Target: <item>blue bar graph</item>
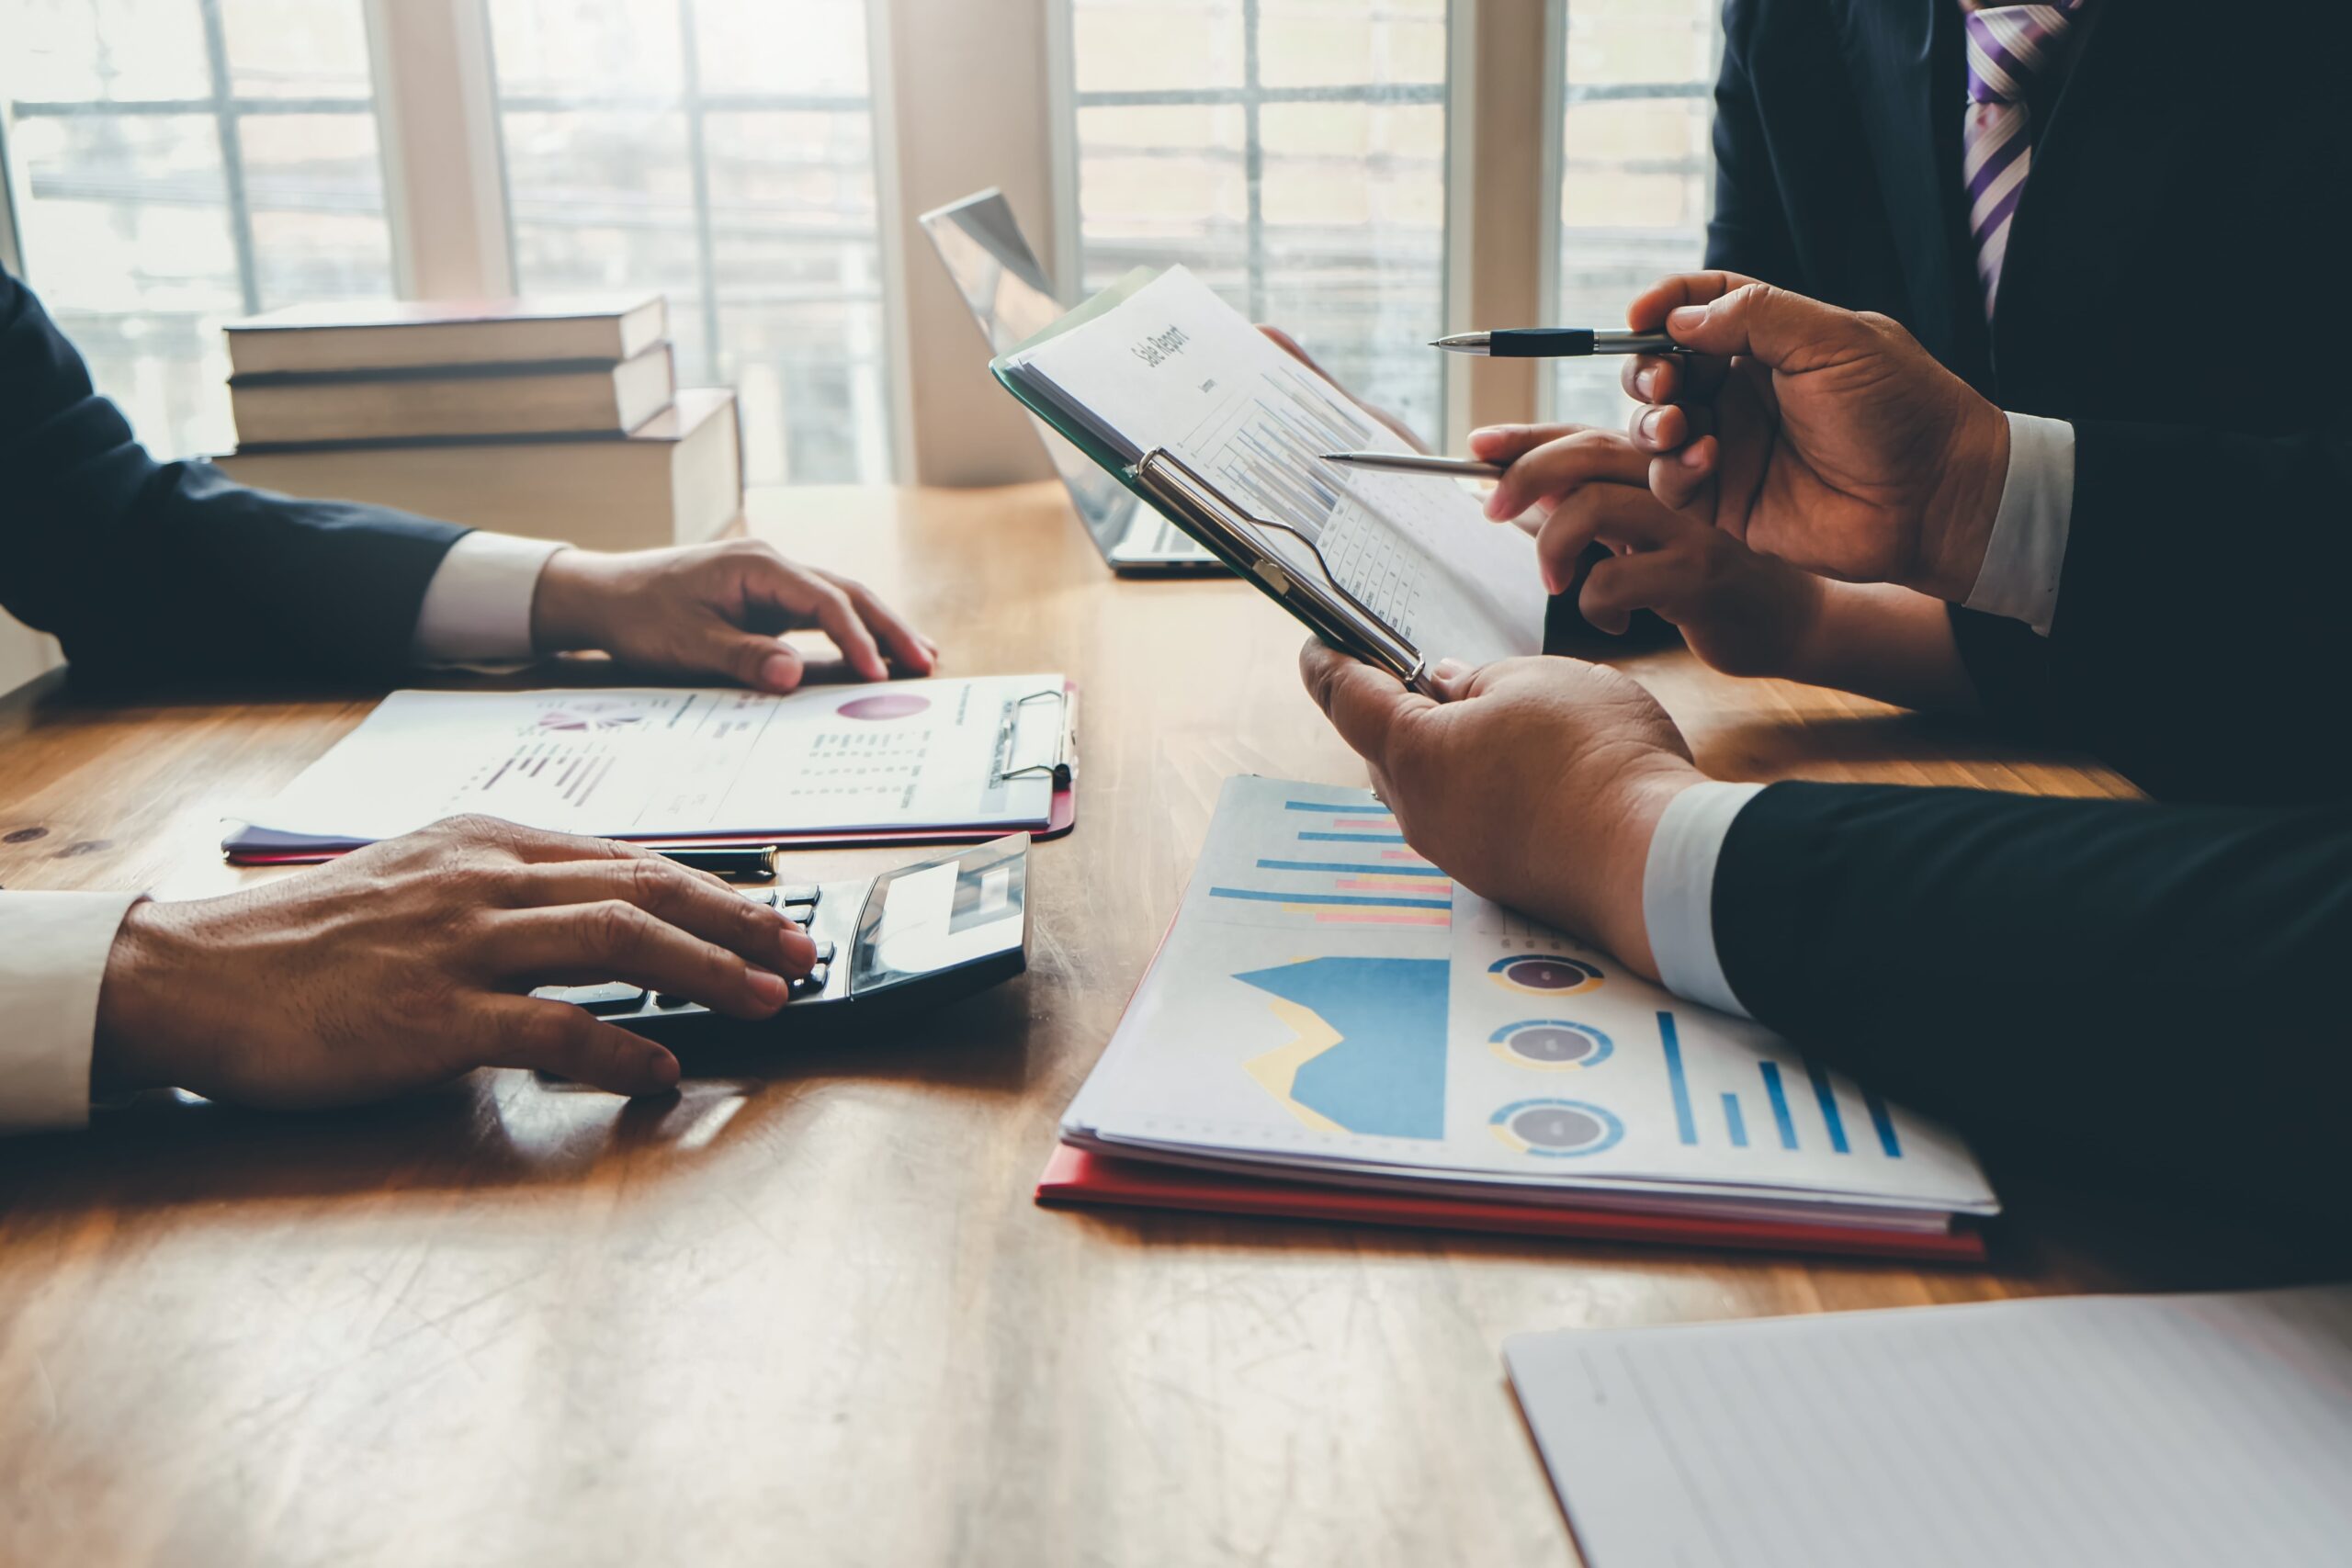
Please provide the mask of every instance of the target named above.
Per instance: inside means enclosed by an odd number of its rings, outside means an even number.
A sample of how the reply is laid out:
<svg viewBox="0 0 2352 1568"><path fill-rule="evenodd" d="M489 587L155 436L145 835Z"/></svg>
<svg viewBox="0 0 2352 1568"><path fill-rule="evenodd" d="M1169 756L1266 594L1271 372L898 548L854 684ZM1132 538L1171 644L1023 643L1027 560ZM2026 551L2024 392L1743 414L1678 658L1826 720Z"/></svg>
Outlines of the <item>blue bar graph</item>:
<svg viewBox="0 0 2352 1568"><path fill-rule="evenodd" d="M1747 1137L1739 1100L1736 1094L1727 1091L1720 1095L1726 1126L1731 1144L1736 1147L1747 1147Z"/></svg>
<svg viewBox="0 0 2352 1568"><path fill-rule="evenodd" d="M1407 862L1368 863L1340 863L1269 859L1259 859L1256 863L1259 869L1341 874L1372 874L1442 878L1448 874L1436 867Z"/></svg>
<svg viewBox="0 0 2352 1568"><path fill-rule="evenodd" d="M1850 1149L1832 1084L1826 1071L1817 1065L1808 1064L1807 1070L1828 1134L1833 1151L1841 1155L1849 1153Z"/></svg>
<svg viewBox="0 0 2352 1568"><path fill-rule="evenodd" d="M1300 840L1310 841L1403 844L1406 840L1401 833L1380 833L1318 831L1303 831L1296 835Z"/></svg>
<svg viewBox="0 0 2352 1568"><path fill-rule="evenodd" d="M1286 810L1345 816L1393 816L1393 810L1383 804L1325 803L1300 801L1287 801L1284 806Z"/></svg>
<svg viewBox="0 0 2352 1568"><path fill-rule="evenodd" d="M1679 1142L1687 1145L1695 1145L1698 1140L1693 1111L1686 1078L1675 1020L1670 1012L1661 1011L1657 1014L1674 1108Z"/></svg>
<svg viewBox="0 0 2352 1568"><path fill-rule="evenodd" d="M1777 1064L1768 1061L1758 1065L1772 1111L1781 1146L1792 1151L1798 1147L1797 1136Z"/></svg>
<svg viewBox="0 0 2352 1568"><path fill-rule="evenodd" d="M1232 888L1211 886L1211 897L1290 905L1359 907L1368 906L1430 909L1451 909L1451 899L1426 899L1386 895L1368 896L1285 892L1273 890Z"/></svg>
<svg viewBox="0 0 2352 1568"><path fill-rule="evenodd" d="M1865 1091L1865 1104L1884 1154L1891 1158L1904 1157L1901 1144L1887 1107L1878 1095Z"/></svg>

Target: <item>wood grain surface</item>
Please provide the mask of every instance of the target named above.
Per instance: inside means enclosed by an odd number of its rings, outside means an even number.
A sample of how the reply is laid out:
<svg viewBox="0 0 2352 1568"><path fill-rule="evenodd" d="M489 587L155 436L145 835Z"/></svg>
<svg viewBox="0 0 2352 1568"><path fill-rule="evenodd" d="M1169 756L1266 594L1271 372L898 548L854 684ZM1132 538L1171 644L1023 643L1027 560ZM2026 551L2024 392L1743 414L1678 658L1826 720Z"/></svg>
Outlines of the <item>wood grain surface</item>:
<svg viewBox="0 0 2352 1568"><path fill-rule="evenodd" d="M495 1072L367 1112L278 1119L171 1100L102 1115L91 1131L0 1145L0 1563L1568 1563L1574 1548L1503 1381L1498 1345L1518 1330L1916 1303L2067 1289L2233 1282L2274 1267L2224 1236L2188 1248L2174 1223L2104 1201L2013 1189L1990 1269L1942 1269L1154 1213L1046 1213L1029 1201L1057 1127L1176 906L1222 780L1242 771L1358 784L1364 777L1299 688L1293 623L1233 581L1116 582L1086 545L1053 486L986 492L817 490L754 496L753 532L878 585L946 646L950 673L1066 670L1084 687L1079 829L1035 852L1031 974L970 1004L853 1043L777 1049L772 1069L636 1103ZM0 883L16 889L141 886L182 897L233 885L216 851L221 812L273 792L360 718L379 692L223 693L220 700L111 705L71 694L54 674L0 705ZM2084 794L2130 793L2115 777L1813 689L1718 679L1678 651L1630 659L1719 777L1875 779ZM906 858L866 851L801 857L812 878Z"/></svg>

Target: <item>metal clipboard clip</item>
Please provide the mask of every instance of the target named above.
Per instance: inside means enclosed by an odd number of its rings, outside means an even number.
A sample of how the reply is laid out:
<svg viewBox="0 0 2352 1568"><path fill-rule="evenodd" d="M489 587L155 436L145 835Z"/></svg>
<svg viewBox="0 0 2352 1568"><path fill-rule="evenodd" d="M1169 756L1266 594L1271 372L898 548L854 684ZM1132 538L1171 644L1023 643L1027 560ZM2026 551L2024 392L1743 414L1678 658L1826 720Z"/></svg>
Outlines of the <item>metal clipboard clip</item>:
<svg viewBox="0 0 2352 1568"><path fill-rule="evenodd" d="M1068 686L1035 692L1005 702L1001 718L992 784L1030 777L1049 777L1057 790L1069 787L1074 777L1076 763L1076 694ZM1056 729L1053 751L1047 759L1015 766L1015 761L1024 726L1023 721L1035 705L1053 703L1059 722Z"/></svg>
<svg viewBox="0 0 2352 1568"><path fill-rule="evenodd" d="M1339 581L1313 536L1295 525L1252 514L1172 452L1156 446L1138 458L1134 473L1144 491L1190 533L1238 571L1253 580L1329 642L1386 671L1409 688L1438 698L1425 659L1412 643ZM1291 536L1305 547L1323 581L1319 583L1299 574L1259 531L1271 529Z"/></svg>

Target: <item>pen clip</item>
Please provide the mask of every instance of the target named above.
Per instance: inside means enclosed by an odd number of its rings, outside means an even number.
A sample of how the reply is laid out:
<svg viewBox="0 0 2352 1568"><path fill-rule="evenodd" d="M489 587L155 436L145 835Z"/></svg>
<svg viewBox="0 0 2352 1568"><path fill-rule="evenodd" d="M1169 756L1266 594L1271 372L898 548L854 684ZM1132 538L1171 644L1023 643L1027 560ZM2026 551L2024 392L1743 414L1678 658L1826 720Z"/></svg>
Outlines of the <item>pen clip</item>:
<svg viewBox="0 0 2352 1568"><path fill-rule="evenodd" d="M1216 507L1256 528L1277 530L1305 546L1329 592L1392 645L1385 648L1312 595L1304 601L1317 611L1317 632L1348 636L1370 644L1371 657L1407 686L1432 696L1437 694L1428 679L1427 661L1412 642L1353 593L1338 578L1313 535L1290 523L1257 515L1237 502L1175 453L1157 446L1139 457L1134 472L1149 492L1190 516L1233 534L1238 532L1216 514ZM1296 575L1286 561L1270 548L1244 538L1240 543L1259 558L1229 562L1287 601L1292 583L1318 595L1317 585Z"/></svg>

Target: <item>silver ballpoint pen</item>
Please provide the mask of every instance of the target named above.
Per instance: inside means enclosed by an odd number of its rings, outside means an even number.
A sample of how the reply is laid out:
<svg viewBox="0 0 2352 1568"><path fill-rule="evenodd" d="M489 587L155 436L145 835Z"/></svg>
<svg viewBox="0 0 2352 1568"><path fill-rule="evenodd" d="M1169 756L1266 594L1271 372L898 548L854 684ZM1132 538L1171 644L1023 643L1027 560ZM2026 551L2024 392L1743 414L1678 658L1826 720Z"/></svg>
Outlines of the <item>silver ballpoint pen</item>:
<svg viewBox="0 0 2352 1568"><path fill-rule="evenodd" d="M1646 333L1571 328L1534 328L1471 332L1435 339L1430 346L1452 352L1504 358L1543 358L1612 355L1646 355L1690 352L1662 332Z"/></svg>
<svg viewBox="0 0 2352 1568"><path fill-rule="evenodd" d="M1492 479L1501 477L1503 466L1478 460L1431 456L1374 452L1339 452L1320 454L1322 461L1366 469L1411 474L1458 477Z"/></svg>

